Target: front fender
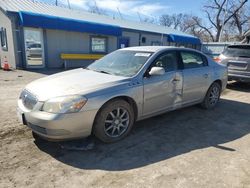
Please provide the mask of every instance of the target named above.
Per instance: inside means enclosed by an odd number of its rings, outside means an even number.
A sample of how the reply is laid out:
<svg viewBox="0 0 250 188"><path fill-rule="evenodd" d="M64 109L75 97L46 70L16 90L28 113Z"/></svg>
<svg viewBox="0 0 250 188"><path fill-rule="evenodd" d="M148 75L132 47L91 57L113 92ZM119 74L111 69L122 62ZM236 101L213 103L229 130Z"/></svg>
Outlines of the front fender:
<svg viewBox="0 0 250 188"><path fill-rule="evenodd" d="M115 98L123 97L127 97L132 99L135 103L138 111L137 117L139 118L142 114L143 104L143 86L142 84L140 85L128 85L124 88L123 86L123 89L114 88L110 88L109 93L108 91L104 92L100 92L99 96L98 94L87 95L85 96L89 99L88 100L86 104L83 108L82 110L84 111L95 110L99 111L102 106L109 101Z"/></svg>

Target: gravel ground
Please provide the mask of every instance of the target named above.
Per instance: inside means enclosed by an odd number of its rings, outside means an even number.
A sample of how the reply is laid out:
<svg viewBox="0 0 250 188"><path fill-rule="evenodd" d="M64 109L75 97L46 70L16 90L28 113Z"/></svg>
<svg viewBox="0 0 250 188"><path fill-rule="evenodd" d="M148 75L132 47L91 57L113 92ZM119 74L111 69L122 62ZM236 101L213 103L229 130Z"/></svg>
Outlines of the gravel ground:
<svg viewBox="0 0 250 188"><path fill-rule="evenodd" d="M172 112L143 121L137 123L132 132L126 139L114 144L105 144L95 141L95 149L88 151L72 151L61 149L58 144L44 141L35 143L30 130L24 126L19 124L16 115L17 98L22 88L31 81L46 76L45 74L23 71L4 72L0 70L0 179L0 187L103 187L188 187L211 187L218 188L239 187L246 188L250 186L250 85L230 83L227 90L223 93L221 101L215 110L207 111L196 106L183 109Z"/></svg>

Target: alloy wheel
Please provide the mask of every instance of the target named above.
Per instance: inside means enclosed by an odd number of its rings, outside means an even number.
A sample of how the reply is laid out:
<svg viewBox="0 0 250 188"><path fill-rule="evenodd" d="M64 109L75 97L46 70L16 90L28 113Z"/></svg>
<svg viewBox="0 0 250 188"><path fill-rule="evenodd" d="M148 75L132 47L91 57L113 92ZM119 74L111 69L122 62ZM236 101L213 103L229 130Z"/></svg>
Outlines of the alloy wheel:
<svg viewBox="0 0 250 188"><path fill-rule="evenodd" d="M213 87L210 93L209 98L209 104L213 106L214 105L218 102L220 95L220 89L217 87Z"/></svg>
<svg viewBox="0 0 250 188"><path fill-rule="evenodd" d="M121 136L124 132L125 133L128 128L130 121L129 112L124 108L118 107L110 112L107 117L105 121L105 123L104 130L106 135L113 138Z"/></svg>

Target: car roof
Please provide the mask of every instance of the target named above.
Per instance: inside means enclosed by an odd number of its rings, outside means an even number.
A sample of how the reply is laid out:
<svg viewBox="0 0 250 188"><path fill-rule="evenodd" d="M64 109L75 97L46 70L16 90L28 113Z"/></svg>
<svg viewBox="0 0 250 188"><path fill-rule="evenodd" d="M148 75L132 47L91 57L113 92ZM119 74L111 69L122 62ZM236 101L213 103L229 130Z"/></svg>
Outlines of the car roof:
<svg viewBox="0 0 250 188"><path fill-rule="evenodd" d="M173 49L178 50L176 49L181 50L186 50L198 52L198 51L193 49L180 47L170 46L139 46L137 47L131 47L120 49L121 50L137 51L142 52L151 52L155 53L156 52L165 50L169 49L170 50L175 50Z"/></svg>

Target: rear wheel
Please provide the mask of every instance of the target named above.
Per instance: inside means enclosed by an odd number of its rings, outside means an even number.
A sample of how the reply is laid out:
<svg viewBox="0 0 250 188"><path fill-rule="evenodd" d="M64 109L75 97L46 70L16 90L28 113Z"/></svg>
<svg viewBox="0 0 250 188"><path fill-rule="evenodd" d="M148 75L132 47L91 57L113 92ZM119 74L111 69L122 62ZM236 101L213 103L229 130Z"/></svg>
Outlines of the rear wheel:
<svg viewBox="0 0 250 188"><path fill-rule="evenodd" d="M100 111L97 115L95 122L93 133L99 139L104 142L109 143L118 141L128 135L134 123L134 113L132 108L126 101L122 100L114 100L105 105Z"/></svg>
<svg viewBox="0 0 250 188"><path fill-rule="evenodd" d="M201 106L206 109L211 109L215 107L219 101L221 93L221 87L219 83L215 82L214 82L210 87L205 97L203 102L202 102Z"/></svg>

